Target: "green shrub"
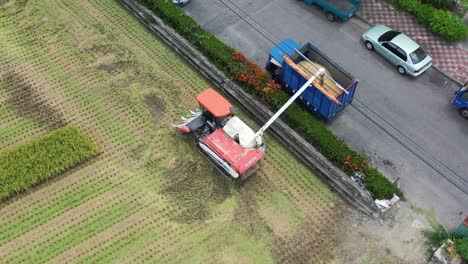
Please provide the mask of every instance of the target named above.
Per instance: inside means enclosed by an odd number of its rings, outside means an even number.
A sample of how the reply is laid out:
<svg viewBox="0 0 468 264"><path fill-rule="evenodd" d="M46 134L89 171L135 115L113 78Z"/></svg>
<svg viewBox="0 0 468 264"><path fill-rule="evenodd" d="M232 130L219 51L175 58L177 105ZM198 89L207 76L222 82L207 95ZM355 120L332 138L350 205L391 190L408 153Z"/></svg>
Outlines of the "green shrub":
<svg viewBox="0 0 468 264"><path fill-rule="evenodd" d="M391 198L395 194L396 194L403 199L404 197L402 192L398 188L382 175L382 173L375 168L370 166L366 166L361 170L364 174L364 182L367 189L372 193L374 198L379 199L387 199Z"/></svg>
<svg viewBox="0 0 468 264"><path fill-rule="evenodd" d="M404 197L400 190L393 185L376 169L371 169L367 166L361 167L365 159L346 145L343 140L337 137L329 131L321 121L312 115L297 104L294 104L289 107L284 116L289 125L315 146L324 156L348 173L354 171L355 165L359 164L359 170L366 169L369 174L364 177L364 183L375 199L390 199L396 192L400 197ZM151 1L147 6L167 24L172 27L188 40L214 64L228 76L232 79L236 76L232 69L238 68L239 61L235 59L235 50L222 42L211 34L206 32L191 18L184 15L183 12L169 1L165 0L140 0L140 2L145 4ZM280 90L268 96L268 102L272 108L278 109L290 98L284 91ZM244 90L255 93L255 90L251 89L242 83L240 83ZM352 157L352 166L345 164L348 156ZM395 0L398 1L410 1L408 0Z"/></svg>
<svg viewBox="0 0 468 264"><path fill-rule="evenodd" d="M432 18L433 13L436 9L432 6L428 4L421 4L417 10L416 9L415 15L420 22L424 24L429 25Z"/></svg>
<svg viewBox="0 0 468 264"><path fill-rule="evenodd" d="M455 242L457 250L457 251L460 255L464 261L468 261L468 238L458 238L460 239L456 239Z"/></svg>
<svg viewBox="0 0 468 264"><path fill-rule="evenodd" d="M420 4L418 0L394 0L394 3L396 7L406 11L414 15L416 14Z"/></svg>
<svg viewBox="0 0 468 264"><path fill-rule="evenodd" d="M41 137L4 151L0 153L0 201L10 197L15 194L26 190L44 181L49 178L65 171L94 156L99 152L98 148L89 137L76 127L71 126L69 127L61 128Z"/></svg>
<svg viewBox="0 0 468 264"><path fill-rule="evenodd" d="M468 27L464 25L463 20L447 11L439 10L428 4L423 4L416 0L394 0L393 2L396 7L412 14L422 23L428 25L431 30L432 31L448 41L455 42L460 41L465 39L468 33ZM439 0L442 1L450 1L448 0Z"/></svg>
<svg viewBox="0 0 468 264"><path fill-rule="evenodd" d="M425 0L422 2L429 4L434 7L438 9L451 9L455 6L456 2L457 1L451 0Z"/></svg>
<svg viewBox="0 0 468 264"><path fill-rule="evenodd" d="M423 230L422 232L424 236L426 239L425 244L431 248L437 248L441 246L443 244L449 239L450 235L444 228L443 226L439 225L433 229Z"/></svg>
<svg viewBox="0 0 468 264"><path fill-rule="evenodd" d="M451 14L450 12L441 10L436 10L432 13L432 17L430 20L430 27L432 31L446 39L453 42L460 41L464 39L467 35L468 29L460 18Z"/></svg>

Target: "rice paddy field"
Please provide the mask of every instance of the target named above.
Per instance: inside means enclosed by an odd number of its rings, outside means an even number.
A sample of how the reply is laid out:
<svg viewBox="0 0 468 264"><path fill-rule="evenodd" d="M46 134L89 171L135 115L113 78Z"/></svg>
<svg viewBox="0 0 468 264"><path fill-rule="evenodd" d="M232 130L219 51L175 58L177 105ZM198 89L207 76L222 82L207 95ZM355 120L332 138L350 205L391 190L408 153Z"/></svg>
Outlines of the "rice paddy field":
<svg viewBox="0 0 468 264"><path fill-rule="evenodd" d="M167 46L148 32L114 0L0 0L0 151L13 147L67 125L74 125L86 132L101 149L100 155L0 204L0 263L103 263L114 262L137 263L149 262L156 263L328 263L335 258L335 247L338 223L347 206L326 186L274 139L267 136L268 149L261 169L242 184L235 184L221 175L199 154L192 142L179 136L171 126L196 106L195 96L211 85ZM259 127L240 112L241 117L254 127Z"/></svg>

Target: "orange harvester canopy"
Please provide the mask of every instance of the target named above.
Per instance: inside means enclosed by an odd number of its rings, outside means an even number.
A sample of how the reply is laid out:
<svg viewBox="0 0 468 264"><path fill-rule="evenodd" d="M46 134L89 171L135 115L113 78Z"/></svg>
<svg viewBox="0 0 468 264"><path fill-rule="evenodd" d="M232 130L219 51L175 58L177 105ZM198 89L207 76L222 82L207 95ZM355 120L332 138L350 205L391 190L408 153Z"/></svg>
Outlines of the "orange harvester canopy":
<svg viewBox="0 0 468 264"><path fill-rule="evenodd" d="M214 116L218 118L227 116L231 114L233 106L221 95L218 92L211 88L208 89L199 94L196 99L202 106Z"/></svg>

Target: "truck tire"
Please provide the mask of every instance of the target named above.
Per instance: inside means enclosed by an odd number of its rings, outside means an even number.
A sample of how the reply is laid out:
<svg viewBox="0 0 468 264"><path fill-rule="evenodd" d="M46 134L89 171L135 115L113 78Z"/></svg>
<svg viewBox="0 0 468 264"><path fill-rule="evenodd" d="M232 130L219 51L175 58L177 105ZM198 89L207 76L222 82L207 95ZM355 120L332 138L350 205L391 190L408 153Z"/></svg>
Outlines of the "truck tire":
<svg viewBox="0 0 468 264"><path fill-rule="evenodd" d="M331 22L335 22L337 18L336 15L335 15L332 13L328 11L326 13L327 19Z"/></svg>
<svg viewBox="0 0 468 264"><path fill-rule="evenodd" d="M374 48L373 44L369 41L365 41L365 45L368 50L374 50Z"/></svg>
<svg viewBox="0 0 468 264"><path fill-rule="evenodd" d="M468 119L468 108L460 108L459 111L460 114L463 118Z"/></svg>

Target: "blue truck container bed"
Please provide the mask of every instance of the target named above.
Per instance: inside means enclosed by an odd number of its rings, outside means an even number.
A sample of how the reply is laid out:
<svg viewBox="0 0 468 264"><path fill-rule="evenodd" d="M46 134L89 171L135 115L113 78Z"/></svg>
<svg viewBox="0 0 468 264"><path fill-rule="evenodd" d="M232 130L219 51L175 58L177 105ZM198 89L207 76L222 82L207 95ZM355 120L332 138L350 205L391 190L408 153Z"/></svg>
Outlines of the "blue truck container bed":
<svg viewBox="0 0 468 264"><path fill-rule="evenodd" d="M314 84L310 87L299 97L304 106L324 120L328 121L351 103L357 87L358 80L339 66L317 48L310 43L301 46L292 39L286 39L273 48L269 54L269 58L266 65L267 70L271 73L273 78L279 81L290 95L294 93L308 80L296 68L288 63L284 56L291 60L302 69L307 70L304 66L311 67L322 67L326 69L328 74L324 76L319 88Z"/></svg>

